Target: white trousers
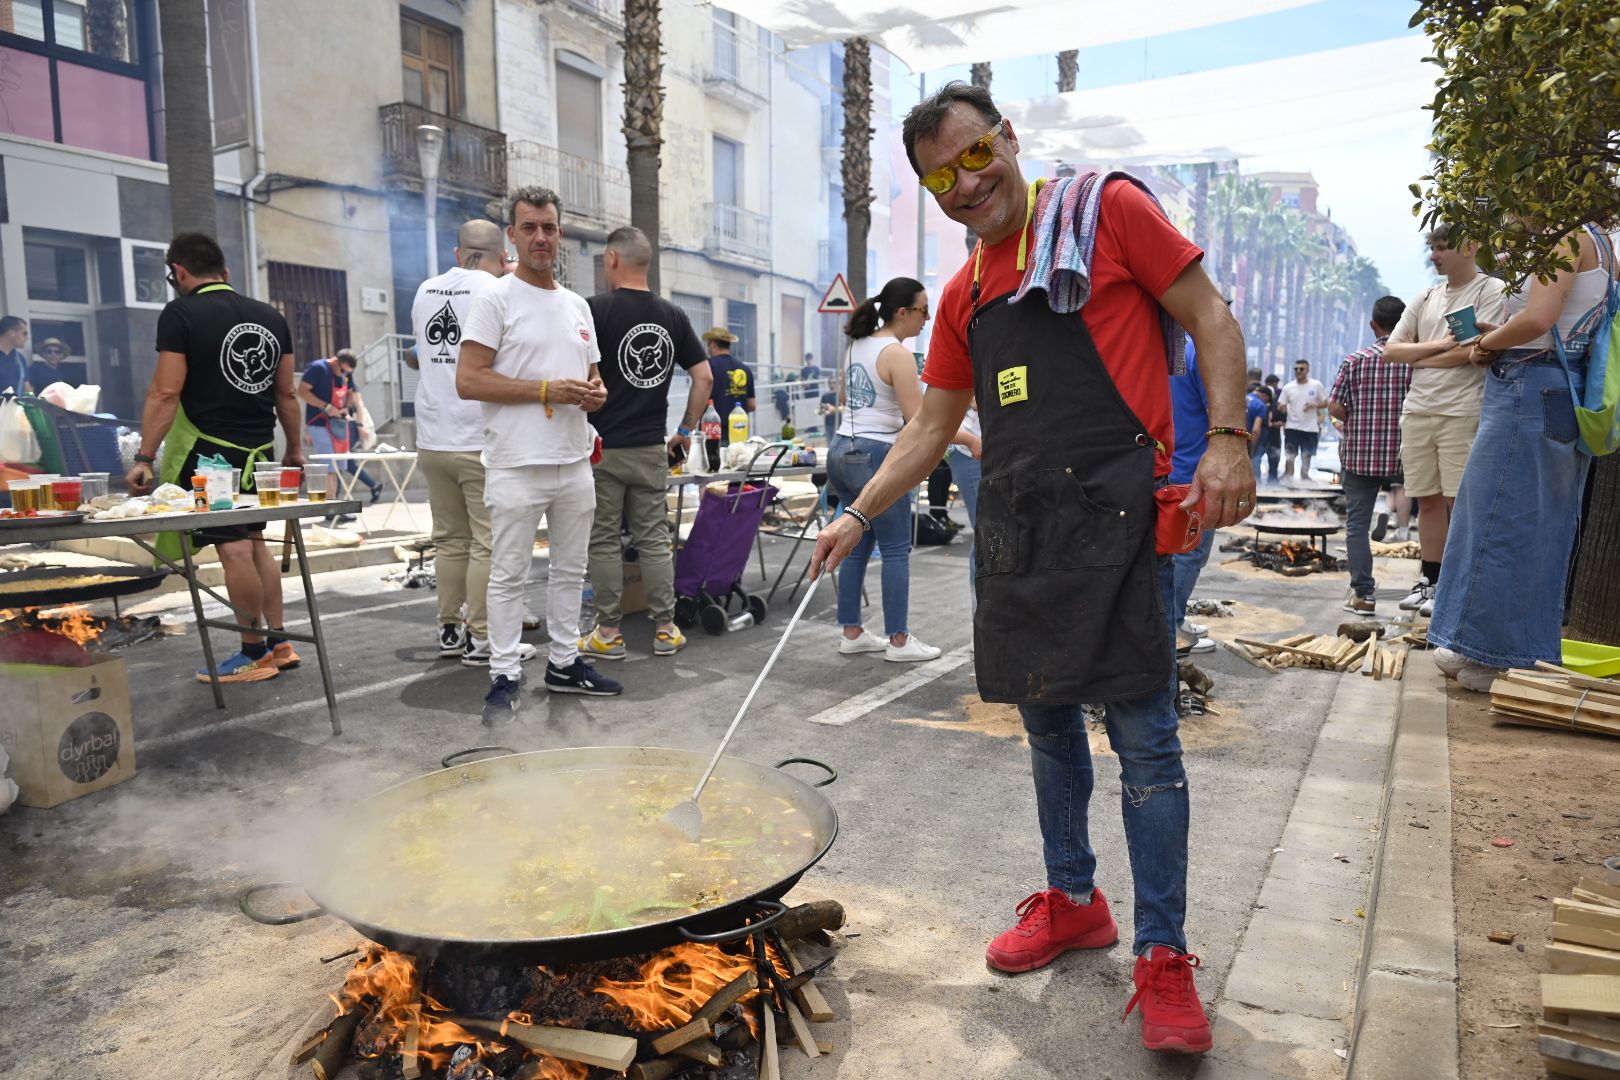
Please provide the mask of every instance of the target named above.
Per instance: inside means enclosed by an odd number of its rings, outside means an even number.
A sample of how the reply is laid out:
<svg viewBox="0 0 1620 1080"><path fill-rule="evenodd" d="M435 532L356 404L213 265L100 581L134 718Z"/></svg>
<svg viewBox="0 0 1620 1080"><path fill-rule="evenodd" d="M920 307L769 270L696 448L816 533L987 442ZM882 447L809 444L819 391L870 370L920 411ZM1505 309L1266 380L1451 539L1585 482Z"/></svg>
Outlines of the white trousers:
<svg viewBox="0 0 1620 1080"><path fill-rule="evenodd" d="M491 521L492 538L487 620L491 653L491 676L518 678L524 596L538 528L543 517L547 522L550 551L546 611L550 663L563 668L577 659L582 590L595 505L595 485L588 459L565 465L539 465L487 469L484 494Z"/></svg>

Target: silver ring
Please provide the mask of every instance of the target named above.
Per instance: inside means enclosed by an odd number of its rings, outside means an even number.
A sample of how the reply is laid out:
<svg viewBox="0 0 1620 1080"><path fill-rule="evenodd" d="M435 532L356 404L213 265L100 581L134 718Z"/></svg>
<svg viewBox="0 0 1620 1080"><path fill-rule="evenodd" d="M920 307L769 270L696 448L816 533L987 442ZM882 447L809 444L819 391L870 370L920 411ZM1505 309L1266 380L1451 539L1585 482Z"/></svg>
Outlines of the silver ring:
<svg viewBox="0 0 1620 1080"><path fill-rule="evenodd" d="M1236 505L1240 508L1247 508L1250 504L1246 501L1238 501Z"/></svg>

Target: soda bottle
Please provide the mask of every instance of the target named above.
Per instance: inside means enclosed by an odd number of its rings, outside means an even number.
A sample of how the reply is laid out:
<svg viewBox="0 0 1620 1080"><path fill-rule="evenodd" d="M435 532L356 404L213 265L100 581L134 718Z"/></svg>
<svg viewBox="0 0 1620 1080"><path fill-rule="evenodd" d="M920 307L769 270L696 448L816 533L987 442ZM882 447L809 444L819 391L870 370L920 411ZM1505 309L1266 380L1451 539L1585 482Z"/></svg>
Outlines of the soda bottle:
<svg viewBox="0 0 1620 1080"><path fill-rule="evenodd" d="M705 453L707 472L714 473L720 471L721 451L723 436L721 420L712 399L710 399L702 419L702 436Z"/></svg>
<svg viewBox="0 0 1620 1080"><path fill-rule="evenodd" d="M740 402L735 404L728 419L729 436L727 443L734 444L746 442L751 436L751 422L749 414Z"/></svg>

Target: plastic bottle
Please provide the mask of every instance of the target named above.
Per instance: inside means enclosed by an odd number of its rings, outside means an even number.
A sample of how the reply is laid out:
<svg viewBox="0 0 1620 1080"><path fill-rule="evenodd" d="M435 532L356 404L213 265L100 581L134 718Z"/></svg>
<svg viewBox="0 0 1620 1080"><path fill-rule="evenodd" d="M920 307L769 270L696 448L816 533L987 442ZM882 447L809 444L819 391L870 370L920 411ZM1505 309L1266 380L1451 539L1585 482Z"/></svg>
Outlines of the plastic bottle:
<svg viewBox="0 0 1620 1080"><path fill-rule="evenodd" d="M728 419L729 436L727 443L736 444L746 442L751 436L751 420L749 414L742 404L738 403L734 407Z"/></svg>
<svg viewBox="0 0 1620 1080"><path fill-rule="evenodd" d="M720 470L721 450L723 435L721 419L712 399L710 399L702 419L702 432L706 472L715 473Z"/></svg>
<svg viewBox="0 0 1620 1080"><path fill-rule="evenodd" d="M783 442L792 442L796 439L797 432L791 420L784 422L780 437Z"/></svg>

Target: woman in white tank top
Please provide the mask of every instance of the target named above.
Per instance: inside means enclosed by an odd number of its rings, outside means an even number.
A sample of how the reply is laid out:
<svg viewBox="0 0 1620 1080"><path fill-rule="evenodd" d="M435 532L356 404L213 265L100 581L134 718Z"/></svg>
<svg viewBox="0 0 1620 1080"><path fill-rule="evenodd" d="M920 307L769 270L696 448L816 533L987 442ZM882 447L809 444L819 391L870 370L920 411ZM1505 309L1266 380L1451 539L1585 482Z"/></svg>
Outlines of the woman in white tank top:
<svg viewBox="0 0 1620 1080"><path fill-rule="evenodd" d="M915 355L902 343L919 333L929 317L928 296L921 283L909 278L895 278L853 312L845 332L852 340L842 373L843 418L828 450L828 483L841 506L851 504L876 473L905 424L920 408L921 389ZM900 663L935 659L941 652L910 635L907 623L909 600L909 560L912 536L912 497L908 495L871 520L871 528L838 569L838 618L844 630L838 649L843 656L882 651L886 660ZM874 546L880 552L883 609L887 642L866 631L862 625L861 608L864 574Z"/></svg>
<svg viewBox="0 0 1620 1080"><path fill-rule="evenodd" d="M1560 250L1573 266L1545 282L1531 281L1505 304L1509 317L1501 326L1480 325L1485 332L1474 344L1471 360L1489 366L1479 428L1463 476L1448 533L1445 569L1438 584L1428 638L1437 647L1435 663L1467 689L1484 692L1504 669L1534 667L1537 661L1561 662L1561 622L1584 485L1591 459L1581 448L1574 408L1584 387L1590 331L1602 315L1614 268L1613 245L1594 229L1581 229L1562 240ZM1564 346L1562 359L1554 343L1554 330Z"/></svg>

